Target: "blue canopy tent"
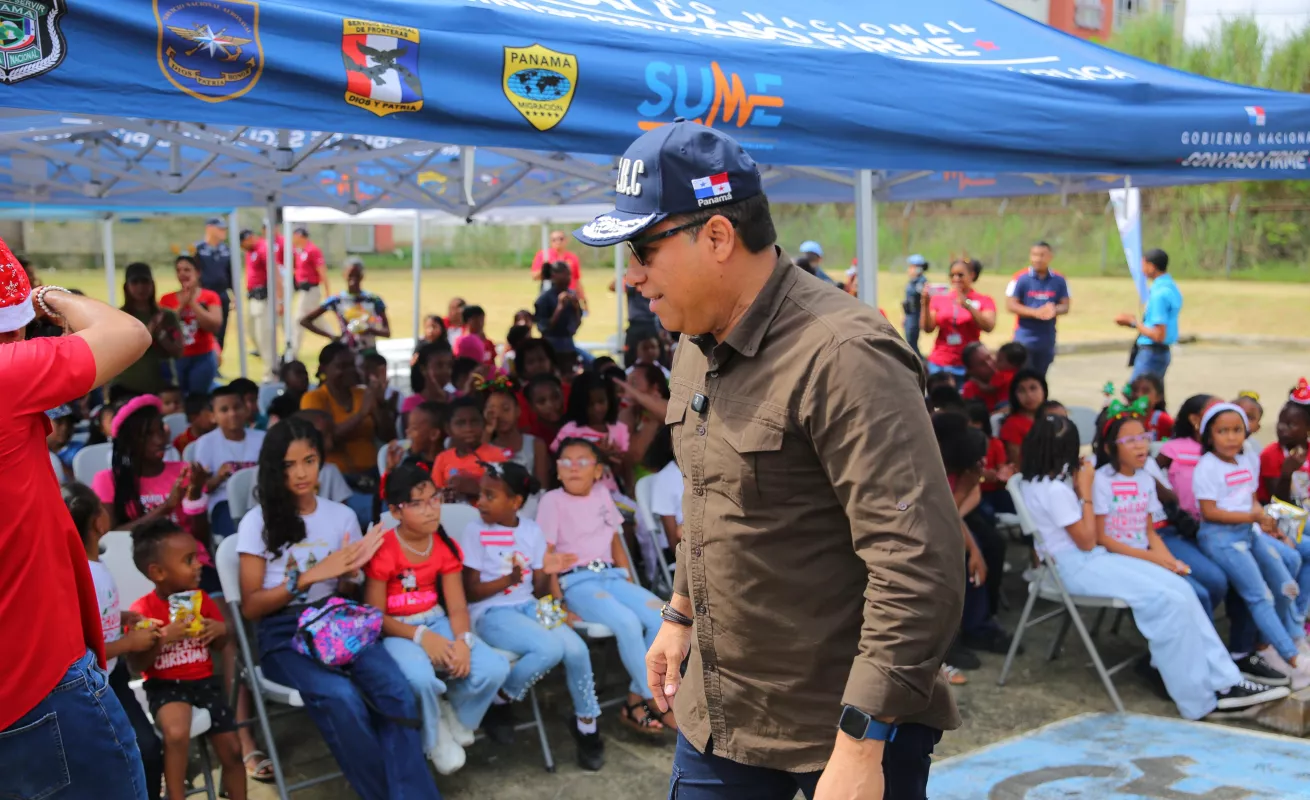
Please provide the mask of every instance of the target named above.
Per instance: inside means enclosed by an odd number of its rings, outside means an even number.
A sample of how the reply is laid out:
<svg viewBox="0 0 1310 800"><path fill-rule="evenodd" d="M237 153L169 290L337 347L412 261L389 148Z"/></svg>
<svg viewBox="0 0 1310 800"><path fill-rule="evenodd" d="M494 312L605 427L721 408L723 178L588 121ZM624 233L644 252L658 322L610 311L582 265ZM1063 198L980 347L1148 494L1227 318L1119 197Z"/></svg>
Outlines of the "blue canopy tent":
<svg viewBox="0 0 1310 800"><path fill-rule="evenodd" d="M379 0L360 19L346 0L129 0L68 8L64 0L25 0L0 9L13 20L0 44L0 106L25 110L0 121L0 200L97 208L309 204L353 210L418 205L468 217L495 205L597 202L611 193L613 159L638 133L682 116L727 128L763 163L770 196L788 202L856 199L861 287L874 296L876 200L1097 191L1131 180L1135 186L1304 177L1310 148L1310 98L1215 82L1108 51L981 0L927 0L914 4L716 0Z"/></svg>

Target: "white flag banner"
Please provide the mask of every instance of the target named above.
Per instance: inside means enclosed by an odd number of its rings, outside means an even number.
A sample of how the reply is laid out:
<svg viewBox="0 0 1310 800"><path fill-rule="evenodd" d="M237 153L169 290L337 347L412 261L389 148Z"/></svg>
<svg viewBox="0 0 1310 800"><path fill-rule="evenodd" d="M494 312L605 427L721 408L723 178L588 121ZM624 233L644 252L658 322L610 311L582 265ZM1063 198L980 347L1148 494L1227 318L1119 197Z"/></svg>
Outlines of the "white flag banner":
<svg viewBox="0 0 1310 800"><path fill-rule="evenodd" d="M1143 252L1142 247L1140 190L1134 187L1125 189L1111 189L1109 193L1127 264L1136 286L1140 302L1144 305L1147 297L1148 283L1142 268Z"/></svg>

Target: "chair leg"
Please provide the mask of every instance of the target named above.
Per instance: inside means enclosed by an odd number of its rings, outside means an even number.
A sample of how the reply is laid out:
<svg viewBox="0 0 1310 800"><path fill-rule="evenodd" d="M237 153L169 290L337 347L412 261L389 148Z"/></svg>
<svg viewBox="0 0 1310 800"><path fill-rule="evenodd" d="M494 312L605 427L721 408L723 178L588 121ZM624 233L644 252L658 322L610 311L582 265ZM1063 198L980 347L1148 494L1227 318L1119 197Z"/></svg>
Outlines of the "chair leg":
<svg viewBox="0 0 1310 800"><path fill-rule="evenodd" d="M1062 647L1063 641L1067 634L1072 621L1069 617L1078 615L1076 607L1070 604L1066 613L1061 621L1059 629L1055 637L1052 642L1047 655L1047 660L1052 661L1057 658ZM1081 630L1081 617L1078 622Z"/></svg>
<svg viewBox="0 0 1310 800"><path fill-rule="evenodd" d="M1122 622L1128 611L1127 609L1118 609L1116 616L1111 628L1111 634L1117 636Z"/></svg>
<svg viewBox="0 0 1310 800"><path fill-rule="evenodd" d="M1108 609L1103 607L1098 610L1096 618L1089 632L1091 637L1094 639L1098 636L1099 630L1104 620Z"/></svg>
<svg viewBox="0 0 1310 800"><path fill-rule="evenodd" d="M1036 587L1030 587L1028 597L1022 612L1001 672L997 684L1004 687L1021 641L1027 628L1029 619L1037 598Z"/></svg>
<svg viewBox="0 0 1310 800"><path fill-rule="evenodd" d="M1064 598L1064 602L1068 610L1068 614L1077 630L1100 678L1116 709L1120 713L1124 713L1124 707L1111 678L1106 669L1095 646L1086 629L1075 605L1066 592Z"/></svg>
<svg viewBox="0 0 1310 800"><path fill-rule="evenodd" d="M210 758L206 738L201 736L196 742L198 746L201 765L203 782L203 788L208 800L217 800L214 782L214 776L212 762Z"/></svg>
<svg viewBox="0 0 1310 800"><path fill-rule="evenodd" d="M273 767L275 782L280 800L289 800L286 781L280 761L278 750L272 734L262 693L258 681L251 649L244 622L238 614L234 614L237 624L233 626L236 631L240 653L241 663L239 670L243 673L251 695L264 744Z"/></svg>
<svg viewBox="0 0 1310 800"><path fill-rule="evenodd" d="M535 690L529 688L529 698L533 716L542 752L546 772L554 773L556 769L552 752L547 737L544 722L540 710Z"/></svg>

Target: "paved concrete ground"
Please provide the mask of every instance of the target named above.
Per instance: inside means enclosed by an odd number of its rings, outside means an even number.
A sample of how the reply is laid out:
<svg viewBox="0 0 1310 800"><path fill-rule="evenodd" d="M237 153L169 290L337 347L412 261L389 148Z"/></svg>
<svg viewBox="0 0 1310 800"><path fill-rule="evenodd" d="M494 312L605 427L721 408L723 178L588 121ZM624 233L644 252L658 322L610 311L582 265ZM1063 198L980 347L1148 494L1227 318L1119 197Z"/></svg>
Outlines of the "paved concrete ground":
<svg viewBox="0 0 1310 800"><path fill-rule="evenodd" d="M555 676L539 688L559 769L556 774L545 774L532 732L524 733L512 748L501 748L482 742L469 749L465 770L438 783L446 797L455 800L495 797L499 800L655 800L666 797L672 741L650 742L620 727L612 710L602 717L608 760L603 772L585 775L573 763L573 746L564 721L569 712L567 695ZM1073 634L1059 660L1047 662L1044 654L1055 631L1053 624L1033 631L1006 687L995 685L1003 657L984 654L982 669L968 673L969 684L955 690L964 721L962 729L947 734L937 751L941 757L963 753L1051 722L1089 711L1113 711L1112 705ZM1290 387L1310 363L1303 353L1197 346L1179 350L1166 387L1171 411L1189 394L1205 391L1231 398L1244 389L1259 391L1273 417ZM1051 373L1052 396L1068 404L1101 405L1100 387L1109 379L1121 384L1127 375L1123 354L1095 354L1060 357ZM275 722L276 734L293 776L315 775L334 765L308 719L296 716ZM1140 713L1176 717L1172 703L1158 698L1128 669L1115 682L1127 709ZM1028 556L1018 545L1011 547L1006 592L1010 607L1001 617L1012 630L1026 595L1020 576ZM1127 620L1118 636L1102 634L1101 653L1109 664L1145 650L1145 642ZM344 781L337 780L296 796L316 800L354 797ZM607 696L621 693L623 681L617 659L613 657ZM251 797L260 800L276 797L269 789L252 783ZM1267 442L1272 430L1272 419L1261 439ZM1227 621L1218 621L1222 633Z"/></svg>

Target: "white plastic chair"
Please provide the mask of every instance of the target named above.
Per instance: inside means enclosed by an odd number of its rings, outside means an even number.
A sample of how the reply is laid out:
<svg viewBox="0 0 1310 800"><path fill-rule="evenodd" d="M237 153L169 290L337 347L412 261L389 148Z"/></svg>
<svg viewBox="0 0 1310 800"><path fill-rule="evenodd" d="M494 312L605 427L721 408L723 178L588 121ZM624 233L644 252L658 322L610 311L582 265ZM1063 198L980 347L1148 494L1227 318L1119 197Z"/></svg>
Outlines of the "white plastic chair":
<svg viewBox="0 0 1310 800"><path fill-rule="evenodd" d="M649 532L653 540L655 558L666 588L671 594L673 585L673 574L660 543L663 536L663 525L652 509L654 489L658 475L649 475L638 480L635 486L639 535L644 530Z"/></svg>
<svg viewBox="0 0 1310 800"><path fill-rule="evenodd" d="M1047 661L1057 658L1070 624L1076 628L1099 676L1117 711L1124 714L1124 706L1114 686L1112 677L1140 657L1135 655L1107 670L1081 617L1079 609L1084 608L1127 610L1129 605L1122 599L1070 594L1061 579L1053 556L1041 557L1041 564L1029 573L1029 594L997 684L1004 686L1023 637L1028 629L1049 620L1063 617L1061 626L1048 652ZM1022 495L1022 476L1017 474L1007 482L1007 489L1013 499L1022 530L1032 536L1040 554L1043 543L1041 533L1033 522ZM1059 608L1030 620L1033 607L1038 599L1059 604Z"/></svg>
<svg viewBox="0 0 1310 800"><path fill-rule="evenodd" d="M999 437L1002 425L1008 413L1007 411L1001 411L990 415L990 424L993 437Z"/></svg>
<svg viewBox="0 0 1310 800"><path fill-rule="evenodd" d="M73 460L73 468L74 478L81 483L90 486L96 474L101 471L111 469L113 442L106 442L83 447L75 454Z"/></svg>
<svg viewBox="0 0 1310 800"><path fill-rule="evenodd" d="M186 462L191 463L195 461L195 453L197 442L198 440L192 442L185 447L182 454L182 460Z"/></svg>
<svg viewBox="0 0 1310 800"><path fill-rule="evenodd" d="M189 424L185 413L180 412L164 416L163 421L168 431L168 438L170 442L181 434L188 428Z"/></svg>
<svg viewBox="0 0 1310 800"><path fill-rule="evenodd" d="M1099 415L1097 410L1084 406L1070 406L1066 408L1069 418L1077 428L1079 433L1081 446L1089 445L1094 441L1096 430L1096 421Z"/></svg>
<svg viewBox="0 0 1310 800"><path fill-rule="evenodd" d="M386 466L386 458L389 444L383 444L378 450L377 464L379 475L385 475L387 471ZM401 447L403 451L408 451L411 443L409 439L400 439L395 442Z"/></svg>
<svg viewBox="0 0 1310 800"><path fill-rule="evenodd" d="M251 509L252 492L258 473L258 467L249 467L238 471L229 476L227 484L227 492L229 511L234 524L238 523L243 516Z"/></svg>
<svg viewBox="0 0 1310 800"><path fill-rule="evenodd" d="M267 414L270 406L273 401L285 391L285 384L279 382L260 384L257 401L257 405L261 414Z"/></svg>
<svg viewBox="0 0 1310 800"><path fill-rule="evenodd" d="M56 453L50 451L50 459L54 473L60 485L63 485L66 481L66 477L64 467L61 461Z"/></svg>

